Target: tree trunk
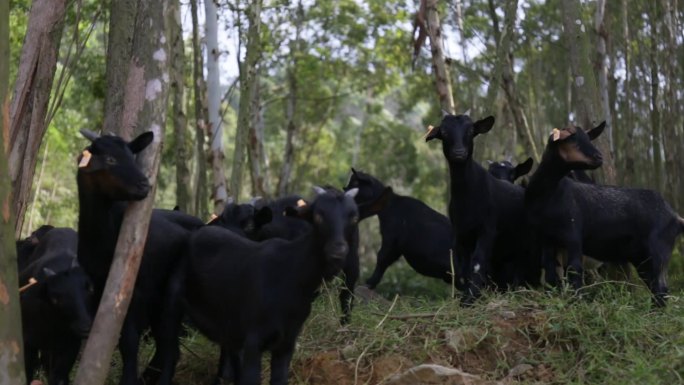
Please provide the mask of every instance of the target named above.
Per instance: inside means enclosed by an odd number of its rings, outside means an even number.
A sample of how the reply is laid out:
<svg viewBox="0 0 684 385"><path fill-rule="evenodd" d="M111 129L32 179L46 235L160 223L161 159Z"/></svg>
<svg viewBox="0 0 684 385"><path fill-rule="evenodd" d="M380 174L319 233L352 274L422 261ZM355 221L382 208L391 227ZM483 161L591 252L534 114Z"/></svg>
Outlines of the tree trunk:
<svg viewBox="0 0 684 385"><path fill-rule="evenodd" d="M4 385L26 385L24 362L21 316L18 287L18 280L13 211L10 179L2 177L0 181L0 312L0 367L0 382ZM7 140L9 136L9 97L8 93L10 52L9 35L9 0L0 0L0 171L0 175L7 175L8 169L7 159L9 144Z"/></svg>
<svg viewBox="0 0 684 385"><path fill-rule="evenodd" d="M597 35L596 56L596 67L598 76L599 96L600 103L606 123L605 131L603 135L608 138L610 152L614 154L613 125L610 104L608 77L606 60L607 60L606 48L608 37L608 30L605 25L605 12L606 0L597 0L594 24L595 31Z"/></svg>
<svg viewBox="0 0 684 385"><path fill-rule="evenodd" d="M666 131L664 140L666 181L667 188L666 195L669 201L680 211L681 207L680 196L681 196L680 171L678 163L678 151L682 138L682 133L679 128L679 103L677 99L678 79L680 79L680 69L675 60L664 60L664 73L666 77L664 95L664 107L663 126ZM665 38L665 44L666 58L677 58L677 48L675 18L676 10L670 0L661 0L664 13L662 29L662 34Z"/></svg>
<svg viewBox="0 0 684 385"><path fill-rule="evenodd" d="M599 119L600 113L593 107L599 105L596 83L590 59L589 41L584 23L581 17L579 0L562 0L561 5L563 17L564 36L572 77L573 100L578 122L583 129L587 130L592 128L605 119L605 117ZM607 136L603 135L596 140L604 160L602 169L605 178L604 182L608 184L615 184L616 174L609 143Z"/></svg>
<svg viewBox="0 0 684 385"><path fill-rule="evenodd" d="M125 85L128 77L133 39L133 33L135 25L136 0L119 0L110 2L110 20L108 25L109 29L107 52L106 80L107 84L107 92L105 96L103 133L115 133L121 135L127 130L123 127L123 117Z"/></svg>
<svg viewBox="0 0 684 385"><path fill-rule="evenodd" d="M208 125L211 142L211 158L213 180L212 187L212 196L214 204L213 212L219 214L223 211L223 207L227 199L226 182L224 164L224 152L222 140L223 136L223 127L220 112L221 95L220 90L220 76L218 64L218 60L220 53L218 45L217 6L214 0L204 0L206 17L205 28L207 47L207 79L209 126Z"/></svg>
<svg viewBox="0 0 684 385"><path fill-rule="evenodd" d="M294 44L290 48L291 58L291 65L287 72L287 76L289 88L286 110L286 118L287 122L286 131L286 139L284 155L277 190L278 196L285 196L289 191L289 187L294 161L294 136L297 127L295 114L296 110L297 94L298 88L296 75L297 61L296 57L292 48Z"/></svg>
<svg viewBox="0 0 684 385"><path fill-rule="evenodd" d="M65 0L35 0L32 5L20 60L10 112L11 125L9 131L9 173L12 183L12 207L16 216L15 237L20 237L25 211L30 200L32 181L36 165L38 151L47 128L46 121L47 110L54 77L64 23L65 13Z"/></svg>
<svg viewBox="0 0 684 385"><path fill-rule="evenodd" d="M663 169L661 139L661 122L660 109L658 100L659 94L659 85L658 48L658 30L657 26L658 22L658 7L657 2L651 2L650 29L650 48L649 52L650 66L651 106L651 151L653 155L653 178L654 187L659 191L664 191L662 167Z"/></svg>
<svg viewBox="0 0 684 385"><path fill-rule="evenodd" d="M205 94L206 88L203 75L203 63L199 35L198 9L197 0L190 0L193 29L193 84L196 143L196 149L195 154L197 167L194 197L195 197L195 214L202 218L209 217L209 210L207 206L207 158L205 152L206 123L208 119L208 112L206 107Z"/></svg>
<svg viewBox="0 0 684 385"><path fill-rule="evenodd" d="M629 26L629 8L627 0L622 0L621 4L622 14L622 37L624 44L624 56L625 80L623 86L624 101L623 110L625 115L621 128L624 134L618 138L618 149L624 149L627 143L633 143L634 136L633 125L633 116L631 90L633 80L631 76L633 68L631 54ZM625 171L622 176L622 183L626 185L631 185L634 181L635 166L634 153L628 150L624 152L624 161L622 167Z"/></svg>
<svg viewBox="0 0 684 385"><path fill-rule="evenodd" d="M260 86L259 82L260 72L257 68L255 75L254 86L255 88L250 102L252 111L251 124L249 125L248 152L248 158L250 166L250 173L252 184L252 196L270 197L270 190L267 161L264 149L264 129L263 122L261 118L260 99Z"/></svg>
<svg viewBox="0 0 684 385"><path fill-rule="evenodd" d="M246 10L247 17L249 25L248 29L245 62L241 65L240 78L240 103L238 115L238 124L236 132L235 148L231 180L231 192L234 199L237 203L240 195L242 182L242 172L247 144L247 135L253 122L252 115L255 111L255 96L256 82L258 81L257 72L257 68L261 55L261 41L260 37L261 21L261 14L262 0L255 0L250 3Z"/></svg>
<svg viewBox="0 0 684 385"><path fill-rule="evenodd" d="M449 72L447 69L443 51L442 32L439 15L437 8L438 0L423 0L425 5L427 24L427 29L430 40L431 51L432 55L432 67L435 78L435 84L440 103L442 110L453 114L455 113L455 106Z"/></svg>
<svg viewBox="0 0 684 385"><path fill-rule="evenodd" d="M170 70L171 80L173 128L175 145L176 191L176 203L181 211L188 213L195 213L191 206L190 188L191 184L189 168L188 167L189 159L186 142L187 120L184 108L184 98L185 86L184 82L185 64L184 43L183 39L179 0L169 1L168 22L171 56L171 66Z"/></svg>
<svg viewBox="0 0 684 385"><path fill-rule="evenodd" d="M147 234L156 188L156 179L159 167L166 115L168 87L167 62L168 43L165 38L165 1L141 0L138 4L132 51L125 93L124 116L129 116L136 122L138 132L153 131L155 136L152 144L137 157L138 164L149 178L150 184L154 186L147 198L141 201L129 203L124 215L110 272L93 326L84 350L74 383L78 385L99 385L105 382L114 350L131 298Z"/></svg>

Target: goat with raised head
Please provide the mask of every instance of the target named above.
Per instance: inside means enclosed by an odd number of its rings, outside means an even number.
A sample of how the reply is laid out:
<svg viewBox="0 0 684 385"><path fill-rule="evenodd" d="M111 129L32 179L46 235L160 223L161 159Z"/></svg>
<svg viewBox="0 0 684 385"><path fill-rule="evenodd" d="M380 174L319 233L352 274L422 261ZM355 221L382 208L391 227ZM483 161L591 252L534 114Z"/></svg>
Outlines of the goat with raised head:
<svg viewBox="0 0 684 385"><path fill-rule="evenodd" d="M473 160L474 138L489 131L495 122L492 116L473 122L468 115L445 115L438 127L432 127L426 136L426 141L441 139L443 152L449 166L451 189L449 212L455 239L454 251L459 279L464 278L465 290L462 303L468 305L480 296L481 289L489 282L505 282L509 287L521 284L538 285L540 277L539 260L531 248L531 235L526 225L523 198L524 192L523 188L495 178ZM499 271L501 276L492 276Z"/></svg>
<svg viewBox="0 0 684 385"><path fill-rule="evenodd" d="M190 239L186 289L188 313L202 333L222 346L217 382L225 381L253 385L260 384L262 352L271 352L271 385L287 384L289 367L298 334L311 309L311 303L322 281L333 277L343 268L348 252L348 237L358 221L358 212L353 197L357 190L351 190L343 194L317 188L318 194L311 204L288 209L289 215L295 215L309 222L312 229L294 240L272 239L261 242L254 242L217 226L207 226L195 232Z"/></svg>
<svg viewBox="0 0 684 385"><path fill-rule="evenodd" d="M182 315L179 298L183 275L181 262L190 230L203 225L201 220L178 211L154 210L150 222L148 233L132 298L122 329L119 344L123 365L121 384L138 384L138 354L140 338L146 329L151 328L156 347L154 356L144 375L147 383L157 382L170 385L179 354L178 337ZM79 228L78 257L81 265L93 280L97 301L101 298L113 258L119 231L127 202L144 199L151 189L149 182L135 161L135 155L148 146L153 140L152 132L143 133L130 142L113 135L100 136L85 130L81 132L92 142L80 155L77 177L79 196Z"/></svg>
<svg viewBox="0 0 684 385"><path fill-rule="evenodd" d="M576 182L566 177L571 170L583 170L599 168L602 163L602 154L590 141L602 134L604 122L587 132L578 127L571 126L560 130L554 129L548 140L540 165L532 176L525 194L525 204L529 222L540 236L544 246L544 262L547 280L554 285L558 282L555 266L556 262L552 254L553 248L565 249L568 257L567 269L572 286L578 290L582 285L582 254L604 262L631 263L650 290L655 306L663 306L667 295L666 272L676 237L684 231L684 220L678 216L660 194L652 190L598 185Z"/></svg>
<svg viewBox="0 0 684 385"><path fill-rule="evenodd" d="M32 253L33 261L19 272L19 283L25 288L20 296L26 375L27 383L33 379L36 369L42 365L50 385L65 385L69 383L69 375L79 352L82 339L87 337L92 323L92 283L77 261L78 236L74 230L67 228L50 228L49 231L41 233Z"/></svg>
<svg viewBox="0 0 684 385"><path fill-rule="evenodd" d="M397 194L393 190L371 175L352 168L351 177L344 189L359 188L355 200L358 206L361 220L377 215L379 220L382 243L377 255L376 264L372 274L365 282L373 290L380 282L387 268L403 256L411 267L420 274L440 279L450 283L454 280L451 273L452 267L450 250L453 244L452 225L447 217L434 210L418 199Z"/></svg>

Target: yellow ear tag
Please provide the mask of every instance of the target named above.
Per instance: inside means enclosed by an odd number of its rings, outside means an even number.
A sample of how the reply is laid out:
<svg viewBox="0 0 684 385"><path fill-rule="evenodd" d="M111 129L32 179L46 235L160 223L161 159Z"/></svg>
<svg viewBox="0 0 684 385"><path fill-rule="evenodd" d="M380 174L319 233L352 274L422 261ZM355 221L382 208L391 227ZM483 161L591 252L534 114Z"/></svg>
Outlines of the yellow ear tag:
<svg viewBox="0 0 684 385"><path fill-rule="evenodd" d="M92 156L92 155L88 150L84 150L82 154L82 157L79 163L78 167L81 168L87 167Z"/></svg>
<svg viewBox="0 0 684 385"><path fill-rule="evenodd" d="M427 131L424 135L423 138L425 138L430 135L431 132L433 131L434 127L435 126L429 125L428 124Z"/></svg>
<svg viewBox="0 0 684 385"><path fill-rule="evenodd" d="M209 219L206 223L208 223L212 221L217 218L219 217L216 214L212 213Z"/></svg>
<svg viewBox="0 0 684 385"><path fill-rule="evenodd" d="M307 204L303 199L299 199L297 202L297 207L303 207L307 205Z"/></svg>
<svg viewBox="0 0 684 385"><path fill-rule="evenodd" d="M553 140L554 141L556 141L560 139L560 135L561 133L559 129L555 128L552 130Z"/></svg>
<svg viewBox="0 0 684 385"><path fill-rule="evenodd" d="M23 292L32 286L38 283L38 281L33 277L31 277L26 285L23 286L19 288L19 293L21 293Z"/></svg>

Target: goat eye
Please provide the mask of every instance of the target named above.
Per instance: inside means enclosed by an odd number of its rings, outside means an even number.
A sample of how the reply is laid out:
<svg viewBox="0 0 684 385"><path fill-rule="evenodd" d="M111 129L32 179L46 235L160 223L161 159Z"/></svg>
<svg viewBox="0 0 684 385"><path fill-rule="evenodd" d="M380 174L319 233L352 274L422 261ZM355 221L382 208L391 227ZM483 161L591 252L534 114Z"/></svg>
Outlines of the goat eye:
<svg viewBox="0 0 684 385"><path fill-rule="evenodd" d="M313 219L314 219L314 223L319 224L319 225L323 223L323 218L321 214L315 213Z"/></svg>
<svg viewBox="0 0 684 385"><path fill-rule="evenodd" d="M358 223L359 217L357 214L352 214L350 220L351 223L354 224Z"/></svg>
<svg viewBox="0 0 684 385"><path fill-rule="evenodd" d="M106 163L109 165L116 165L117 163L116 159L114 157L108 156L105 159Z"/></svg>

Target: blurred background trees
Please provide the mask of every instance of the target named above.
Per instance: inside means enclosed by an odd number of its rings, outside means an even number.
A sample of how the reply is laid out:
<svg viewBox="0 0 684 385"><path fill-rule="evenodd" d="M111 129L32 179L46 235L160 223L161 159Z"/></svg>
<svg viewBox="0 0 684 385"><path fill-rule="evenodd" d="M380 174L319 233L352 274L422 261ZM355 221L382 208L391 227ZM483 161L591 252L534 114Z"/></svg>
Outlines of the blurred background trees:
<svg viewBox="0 0 684 385"><path fill-rule="evenodd" d="M207 4L199 0L170 1L167 32L170 92L165 147L158 182L156 207L171 208L178 204L185 210L206 219L230 195L242 202L253 196L276 196L292 193L309 194L311 184L344 185L351 166L372 173L403 194L411 194L445 213L447 181L442 151L422 141L427 124L437 124L448 102L440 82L448 80L456 114L469 110L473 117L495 114L497 122L492 132L477 139L475 157L480 161L538 156L551 129L573 122L586 126L607 119L611 132L600 145L614 164L598 176L605 182L658 189L679 212L684 211L681 179L684 159L676 154L684 145L683 85L684 37L681 24L684 2L668 0L631 1L527 0L380 1L225 0ZM80 0L66 3L61 30L51 33L57 53L54 80L48 79L49 103L38 120L48 126L39 151L30 152L37 160L30 190L15 189L26 208L15 234L25 234L42 223L76 227L77 203L74 161L85 141L76 133L82 128L126 133L136 123L106 122L103 116L118 104L105 98L118 77L106 71L107 53L132 30L124 27L127 8L122 1ZM10 90L15 89L28 65L21 58L25 37L31 30L30 9L40 1L12 0L10 6ZM206 12L214 4L218 45L213 47ZM370 255L375 241L366 236L363 252ZM441 39L434 39L430 28L438 26ZM436 77L434 72L442 64L447 74ZM216 59L216 72L209 64Z"/></svg>

